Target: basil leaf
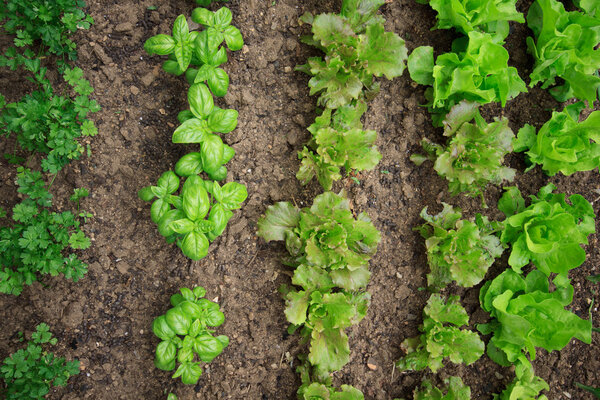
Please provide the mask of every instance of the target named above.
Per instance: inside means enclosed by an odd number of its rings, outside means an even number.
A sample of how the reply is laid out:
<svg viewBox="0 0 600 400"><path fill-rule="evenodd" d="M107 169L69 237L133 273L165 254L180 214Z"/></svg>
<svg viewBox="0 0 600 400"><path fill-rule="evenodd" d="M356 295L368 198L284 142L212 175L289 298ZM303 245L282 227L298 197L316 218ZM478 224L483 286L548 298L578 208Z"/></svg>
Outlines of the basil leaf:
<svg viewBox="0 0 600 400"><path fill-rule="evenodd" d="M223 346L221 342L215 338L207 334L195 338L194 346L194 350L198 355L200 359L204 362L210 362L220 354L223 350Z"/></svg>
<svg viewBox="0 0 600 400"><path fill-rule="evenodd" d="M196 152L192 152L183 156L175 165L175 172L180 176L186 177L199 174L203 171L202 166L202 158L200 153Z"/></svg>
<svg viewBox="0 0 600 400"><path fill-rule="evenodd" d="M163 215L160 219L157 224L159 233L164 237L168 237L175 234L175 231L169 226L173 222L185 218L185 214L181 210L177 209L172 209L163 214Z"/></svg>
<svg viewBox="0 0 600 400"><path fill-rule="evenodd" d="M167 202L162 199L155 200L151 207L151 218L153 222L158 223L165 213L166 213L170 210L170 206Z"/></svg>
<svg viewBox="0 0 600 400"><path fill-rule="evenodd" d="M245 201L248 195L247 190L245 186L239 183L235 182L229 182L221 188L219 197L215 194L216 200L226 209L231 210L240 208L242 203Z"/></svg>
<svg viewBox="0 0 600 400"><path fill-rule="evenodd" d="M218 97L222 97L226 95L229 85L229 77L223 69L219 68L213 68L208 75L208 85L213 94Z"/></svg>
<svg viewBox="0 0 600 400"><path fill-rule="evenodd" d="M213 110L214 106L214 101L212 96L207 86L201 83L199 83L191 86L188 92L188 101L190 105L191 112L198 118L202 119L206 119L210 115Z"/></svg>
<svg viewBox="0 0 600 400"><path fill-rule="evenodd" d="M244 43L242 35L238 28L233 26L229 26L223 32L224 36L227 46L231 51L235 51L239 50L243 47Z"/></svg>
<svg viewBox="0 0 600 400"><path fill-rule="evenodd" d="M211 131L215 132L224 133L228 133L232 131L237 127L238 119L238 111L231 109L215 109L208 118L208 127Z"/></svg>
<svg viewBox="0 0 600 400"><path fill-rule="evenodd" d="M188 218L192 221L196 221L205 217L209 211L210 205L207 191L204 188L200 182L199 184L193 175L185 183L183 187L183 210Z"/></svg>
<svg viewBox="0 0 600 400"><path fill-rule="evenodd" d="M168 310L165 315L166 321L171 329L178 335L186 335L191 324L191 318L181 309L176 307Z"/></svg>
<svg viewBox="0 0 600 400"><path fill-rule="evenodd" d="M164 71L170 74L178 76L182 75L184 72L180 67L178 62L173 60L167 60L163 63L162 67Z"/></svg>
<svg viewBox="0 0 600 400"><path fill-rule="evenodd" d="M214 25L214 15L210 10L203 8L198 7L192 11L192 20L197 23L206 27Z"/></svg>
<svg viewBox="0 0 600 400"><path fill-rule="evenodd" d="M189 232L184 238L181 242L181 248L183 253L189 258L195 261L199 260L203 258L207 255L208 251L209 243L207 237L203 233L193 232Z"/></svg>
<svg viewBox="0 0 600 400"><path fill-rule="evenodd" d="M160 34L154 36L150 38L145 42L144 47L145 51L151 55L153 54L162 55L168 55L174 51L176 43L174 39L170 35Z"/></svg>
<svg viewBox="0 0 600 400"><path fill-rule="evenodd" d="M179 187L180 181L176 174L172 171L168 171L163 173L157 182L157 186L161 187L166 189L167 193L171 194L175 192Z"/></svg>
<svg viewBox="0 0 600 400"><path fill-rule="evenodd" d="M154 319L152 326L153 333L158 337L163 340L168 340L175 336L176 334L169 326L164 315L162 315Z"/></svg>
<svg viewBox="0 0 600 400"><path fill-rule="evenodd" d="M156 354L154 362L155 366L159 369L168 371L175 368L175 360L177 351L176 347L172 342L168 341L163 341L159 343L156 349Z"/></svg>
<svg viewBox="0 0 600 400"><path fill-rule="evenodd" d="M146 201L151 201L155 196L154 192L152 190L151 186L150 186L142 188L138 192L138 196L141 200Z"/></svg>
<svg viewBox="0 0 600 400"><path fill-rule="evenodd" d="M172 139L172 143L201 143L206 137L210 132L207 127L207 122L204 120L193 118L185 121L174 131Z"/></svg>
<svg viewBox="0 0 600 400"><path fill-rule="evenodd" d="M230 10L226 7L222 7L214 13L213 22L213 27L219 30L222 30L229 26L232 21L232 14Z"/></svg>
<svg viewBox="0 0 600 400"><path fill-rule="evenodd" d="M201 145L201 149L203 168L206 172L213 172L220 168L222 164L224 148L223 143L220 137L216 135L209 135L206 139Z"/></svg>
<svg viewBox="0 0 600 400"><path fill-rule="evenodd" d="M186 218L182 219L181 219L171 222L169 226L170 229L179 234L186 234L194 230L195 224L190 219Z"/></svg>

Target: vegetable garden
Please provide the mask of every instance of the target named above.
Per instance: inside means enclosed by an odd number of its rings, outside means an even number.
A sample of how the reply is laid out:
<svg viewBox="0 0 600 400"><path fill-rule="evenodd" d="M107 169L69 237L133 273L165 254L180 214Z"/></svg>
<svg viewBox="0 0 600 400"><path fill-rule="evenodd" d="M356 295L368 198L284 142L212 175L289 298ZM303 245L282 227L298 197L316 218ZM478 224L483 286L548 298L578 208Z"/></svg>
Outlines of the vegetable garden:
<svg viewBox="0 0 600 400"><path fill-rule="evenodd" d="M496 0L464 1L424 0L123 1L33 0L26 4L10 0L0 7L0 21L6 34L0 38L0 175L0 289L2 328L0 332L0 397L10 399L470 399L591 399L600 397L600 356L596 319L600 276L596 221L600 196L600 112L594 108L600 86L600 8L591 0Z"/></svg>

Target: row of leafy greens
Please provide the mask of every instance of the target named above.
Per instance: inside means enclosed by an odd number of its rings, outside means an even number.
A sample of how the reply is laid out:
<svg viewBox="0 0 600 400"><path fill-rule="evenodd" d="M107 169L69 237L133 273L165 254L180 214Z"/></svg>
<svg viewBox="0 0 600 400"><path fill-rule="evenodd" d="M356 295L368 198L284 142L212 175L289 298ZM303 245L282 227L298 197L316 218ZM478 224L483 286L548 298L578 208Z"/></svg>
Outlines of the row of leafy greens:
<svg viewBox="0 0 600 400"><path fill-rule="evenodd" d="M197 144L200 150L185 155L176 163L174 171L163 172L156 185L145 187L139 191L139 197L145 201L152 201L151 218L157 225L159 232L170 243L176 243L186 257L198 261L207 255L210 243L223 233L235 209L239 209L247 197L246 187L236 182L218 184L227 178L226 164L235 156L235 150L224 142L220 135L232 132L238 125L238 111L231 109L222 109L215 105L215 97L225 96L229 86L229 76L220 66L228 61L226 48L233 51L241 49L244 43L240 30L231 24L233 16L228 8L224 7L214 12L204 8L195 8L192 13L192 20L204 28L202 31L190 31L185 15L179 15L173 24L172 35L158 34L146 40L144 47L149 54L170 56L163 64L163 69L168 73L185 76L190 85L187 96L190 109L179 112L178 119L180 124L173 133L172 142L178 144ZM201 179L200 174L206 174L208 180Z"/></svg>
<svg viewBox="0 0 600 400"><path fill-rule="evenodd" d="M377 137L376 131L363 129L361 119L367 108L366 102L376 96L380 88L375 78L384 76L391 80L404 72L407 52L404 40L394 33L385 31L383 17L376 12L386 2L383 0L344 0L340 14L327 13L314 16L308 12L301 17L300 22L311 25L311 36L302 37L303 42L313 46L324 52L326 56L309 58L307 63L296 68L311 76L309 83L310 95L319 94L318 106L322 107L321 114L309 128L313 137L299 154L302 163L296 177L305 185L315 177L325 190L330 190L334 181L341 179L342 169L347 172L371 170L379 163L381 156L375 144Z"/></svg>

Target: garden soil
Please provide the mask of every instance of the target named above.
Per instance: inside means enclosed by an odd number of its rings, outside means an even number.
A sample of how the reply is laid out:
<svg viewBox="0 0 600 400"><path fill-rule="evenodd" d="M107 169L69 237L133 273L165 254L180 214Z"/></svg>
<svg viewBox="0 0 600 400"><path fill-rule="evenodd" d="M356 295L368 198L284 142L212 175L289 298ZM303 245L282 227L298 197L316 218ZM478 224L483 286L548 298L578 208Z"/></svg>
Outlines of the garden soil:
<svg viewBox="0 0 600 400"><path fill-rule="evenodd" d="M0 358L22 347L17 332L31 333L37 323L46 322L59 339L55 352L81 360L81 374L69 380L68 387L52 389L49 399L130 399L159 400L172 390L183 399L235 399L268 400L294 399L299 384L296 355L308 352L296 333L288 336L279 286L290 282L291 271L279 261L286 251L280 243L267 244L256 235L257 220L272 203L285 200L306 207L321 190L314 182L303 188L294 177L299 165L297 154L309 137L307 128L315 118L316 97L309 96L308 77L293 68L317 53L299 40L308 30L297 21L304 12L338 12L341 0L231 0L234 22L244 34L246 44L224 67L232 79L228 95L216 103L239 111L239 127L224 139L237 150L227 179L247 184L249 198L231 221L224 235L214 242L206 259L193 263L175 245L167 244L149 218L150 206L137 198L137 190L151 184L194 146L171 143L178 111L187 108L185 79L161 71L162 57L146 55L142 43L153 34L170 33L174 19L180 14L191 15L193 0L89 0L87 11L96 21L90 30L77 32L80 66L93 86L102 110L93 116L100 134L88 140L92 154L68 165L56 178L51 188L57 210L72 209L67 200L75 187L87 187L92 194L80 206L95 215L83 228L92 239L92 247L81 255L89 265L89 273L76 284L59 277L47 277L25 289L20 297L0 295ZM438 177L429 162L418 168L409 161L409 155L420 151L420 138L442 139L424 107L424 88L413 83L407 73L392 81L382 80L381 93L370 103L364 125L379 132L378 146L384 158L375 170L342 179L333 189L347 191L354 212L368 212L383 238L371 265L372 276L368 289L373 299L365 320L349 330L351 362L333 376L335 384L352 384L364 392L366 399L408 398L424 376L439 384L449 375L459 375L472 388L473 399L490 399L515 377L513 371L498 366L485 357L470 366L448 364L436 375L429 372L399 373L392 364L403 355L400 345L405 338L417 335L428 294L423 289L427 269L424 242L412 228L421 222L419 214L426 205L432 213L440 211L442 200L461 207L469 218L479 211L494 218L502 218L494 206L502 191L491 186L485 194L490 208L482 209L480 199L448 196L446 182ZM169 296L182 287L200 285L222 306L227 321L217 331L230 337L230 346L207 367L197 386L186 386L153 366L154 349L158 342L151 331L152 320L169 309ZM592 399L591 395L576 388L573 383L600 385L600 337L596 333L591 346L574 340L561 352L538 351L535 372L550 384L549 399ZM410 0L390 0L382 7L387 29L402 35L410 51L419 45L433 45L437 52L449 51L454 31L430 31L436 15L429 7ZM546 92L533 88L503 109L490 105L483 110L487 118L506 116L515 131L526 122L540 127L559 105ZM538 169L517 176L516 185L527 194L532 194L545 184L553 181L561 192L584 194L599 214L600 182L598 171L548 178ZM584 278L600 272L600 248L595 234L591 236L586 263L571 274L576 295L571 309L581 317L596 316L600 288ZM525 49L526 25L514 26L507 44L512 63L525 79L532 70L532 61ZM17 168L1 160L0 204L7 210L18 200L14 183ZM480 285L472 289L450 288L448 293L459 294L471 317L472 327L488 319L477 303ZM2 70L0 89L11 101L32 88L20 75ZM510 155L508 164L522 171L526 168L522 155ZM487 273L490 279L506 266L506 255ZM1 139L0 152L14 152L14 140ZM519 10L526 11L531 1L520 1ZM34 157L29 165L40 165Z"/></svg>

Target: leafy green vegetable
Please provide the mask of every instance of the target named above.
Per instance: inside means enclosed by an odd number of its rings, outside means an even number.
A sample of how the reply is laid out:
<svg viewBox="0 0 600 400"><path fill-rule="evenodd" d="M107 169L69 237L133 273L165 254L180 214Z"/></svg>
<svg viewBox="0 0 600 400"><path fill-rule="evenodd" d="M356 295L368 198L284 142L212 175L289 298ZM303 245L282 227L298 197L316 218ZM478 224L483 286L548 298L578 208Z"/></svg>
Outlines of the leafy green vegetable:
<svg viewBox="0 0 600 400"><path fill-rule="evenodd" d="M225 71L218 66L227 62L227 54L225 48L221 46L223 40L231 51L242 49L244 43L241 33L238 28L230 25L232 18L231 10L224 7L215 12L202 8L195 9L192 14L192 20L204 26L206 29L200 32L195 31L190 32L185 15L179 15L175 21L172 36L164 34L155 35L146 41L144 47L149 54L168 55L169 59L163 64L163 69L169 73L180 75L184 73L190 84L206 83L215 96L221 97L226 94L229 84L229 77ZM188 68L190 64L198 68Z"/></svg>
<svg viewBox="0 0 600 400"><path fill-rule="evenodd" d="M517 400L521 399L526 400L549 400L545 395L540 395L541 390L549 390L548 384L542 379L534 375L533 368L530 363L525 357L521 357L517 363L515 368L516 376L515 380L507 386L507 388L499 395L494 395L494 400Z"/></svg>
<svg viewBox="0 0 600 400"><path fill-rule="evenodd" d="M434 386L430 380L424 379L421 384L421 388L415 388L414 395L414 400L466 400L471 398L471 391L469 386L465 385L459 377L452 376L445 380L447 394L443 395L443 391Z"/></svg>
<svg viewBox="0 0 600 400"><path fill-rule="evenodd" d="M320 49L327 54L325 58L319 57L309 58L308 63L296 68L312 76L309 84L311 96L320 92L318 104L327 108L335 109L348 104L365 96L370 97L379 92L379 86L373 79L385 75L389 80L401 75L405 68L404 63L407 57L407 50L404 42L397 34L384 31L384 19L376 13L379 7L384 4L384 0L345 0L342 5L342 11L339 15L333 14L323 14L315 16L307 12L300 21L312 25L312 37L305 37L303 41Z"/></svg>
<svg viewBox="0 0 600 400"><path fill-rule="evenodd" d="M588 101L591 107L597 96L597 91L600 86L600 78L597 73L600 68L600 50L596 48L600 40L600 18L574 11L566 12L563 4L555 0L536 0L529 9L527 20L529 28L533 31L535 39L531 37L526 38L528 49L535 59L534 69L530 75L532 87L541 81L543 90L555 85L557 76L564 80L564 84L552 88L550 92L557 100L562 102L574 97ZM588 2L584 0L582 4L591 11L597 2Z"/></svg>
<svg viewBox="0 0 600 400"><path fill-rule="evenodd" d="M12 0L6 0L0 3L0 22L7 34L16 34L14 41L15 46L20 47L30 45L39 40L47 48L49 52L60 57L66 57L71 60L77 59L76 45L69 37L79 29L88 29L93 22L93 18L82 11L85 6L85 2L80 0L30 0L26 1Z"/></svg>
<svg viewBox="0 0 600 400"><path fill-rule="evenodd" d="M86 118L88 114L99 111L100 107L96 101L88 97L94 92L88 81L83 78L83 71L77 67L72 69L65 67L63 77L77 95L73 98L56 94L46 76L47 68L41 66L40 59L35 57L31 50L26 51L25 56L17 54L13 49L7 52L13 59L0 56L0 66L8 66L14 69L21 65L34 76L33 82L37 84L38 89L27 95L17 102L6 104L4 109L0 111L0 134L7 136L13 134L22 148L29 151L35 151L47 154L47 158L42 161L42 166L45 171L56 173L72 160L77 159L84 153L84 147L76 140L83 136L93 136L98 132L92 121Z"/></svg>
<svg viewBox="0 0 600 400"><path fill-rule="evenodd" d="M162 370L169 371L174 369L179 361L179 365L172 378L181 377L183 384L196 384L202 373L201 362L209 363L220 354L229 343L229 338L224 335L213 337L214 330L209 328L220 326L225 320L225 316L220 310L219 305L204 298L206 291L201 287L195 287L194 289L182 288L179 293L173 295L170 300L173 307L164 314L154 319L152 329L155 335L161 340L156 349L155 366Z"/></svg>
<svg viewBox="0 0 600 400"><path fill-rule="evenodd" d="M487 217L477 214L474 222L460 219L462 215L460 209L454 208L449 204L443 203L443 209L439 214L432 216L427 213L427 206L422 210L421 217L427 222L416 228L426 240L427 255L431 272L427 275L428 285L433 291L439 291L452 281L463 287L471 287L482 281L487 271L496 258L500 257L503 251L500 241L493 233L501 229L498 223L491 223Z"/></svg>
<svg viewBox="0 0 600 400"><path fill-rule="evenodd" d="M332 109L326 109L308 129L312 134L312 139L298 157L303 161L296 177L304 184L308 184L315 176L325 190L330 190L333 182L341 178L340 172L343 167L348 174L353 170L369 170L373 168L379 163L381 156L375 144L377 133L371 130L364 131L360 119L367 108L365 101L359 101L354 105L348 105L340 107L332 113Z"/></svg>
<svg viewBox="0 0 600 400"><path fill-rule="evenodd" d="M577 6L588 14L597 17L595 18L600 18L600 4L598 4L596 0L574 0L574 2Z"/></svg>
<svg viewBox="0 0 600 400"><path fill-rule="evenodd" d="M464 192L471 196L481 196L483 202L483 192L488 183L501 184L504 180L513 181L516 170L502 165L503 160L505 155L512 151L512 142L514 135L508 124L508 119L497 119L488 125L480 114L476 103L462 101L451 109L443 122L444 128L444 136L450 137L447 147L431 142L428 138L423 138L422 145L428 156L416 155L411 156L411 160L418 165L428 159L434 162L434 168L439 174L448 180L449 192L453 195ZM474 123L469 122L474 119Z"/></svg>
<svg viewBox="0 0 600 400"><path fill-rule="evenodd" d="M396 362L396 367L402 371L411 370L417 371L430 368L434 373L442 367L444 358L448 357L454 363L464 363L468 365L476 361L484 354L484 344L477 333L467 330L459 330L460 327L469 323L469 316L461 304L458 296L450 296L446 301L440 294L432 294L423 312L424 319L423 324L419 328L423 333L419 336L407 339L402 342L402 349L408 354Z"/></svg>
<svg viewBox="0 0 600 400"><path fill-rule="evenodd" d="M211 5L212 2L217 1L230 1L228 0L196 0L196 3L201 6L203 7L207 7Z"/></svg>
<svg viewBox="0 0 600 400"><path fill-rule="evenodd" d="M541 347L549 351L562 349L574 337L588 344L591 342L591 321L582 319L564 308L573 300L573 289L567 277L559 275L553 280L556 290L550 292L548 277L540 270L533 270L525 277L510 269L484 285L480 292L480 302L483 309L491 314L493 319L490 323L478 325L478 329L484 334L493 334L488 345L487 353L490 358L501 365L507 366L525 358L523 352L527 351L532 360L536 357L536 347Z"/></svg>
<svg viewBox="0 0 600 400"><path fill-rule="evenodd" d="M50 212L52 201L39 172L34 172L19 166L17 178L18 191L26 196L24 200L14 206L12 218L15 222L12 226L0 226L0 292L19 296L25 285L30 285L38 279L38 275L53 275L64 274L65 278L77 281L87 272L87 265L80 260L74 252L65 256L66 249L87 249L90 245L90 241L80 229L80 222L70 210L60 213Z"/></svg>
<svg viewBox="0 0 600 400"><path fill-rule="evenodd" d="M424 4L429 3L431 7L438 12L437 19L437 23L434 29L444 29L455 28L465 34L474 31L493 34L497 41L501 42L508 36L509 30L509 21L525 22L523 15L516 10L516 0L456 0L452 1L442 0L417 0L417 2Z"/></svg>
<svg viewBox="0 0 600 400"><path fill-rule="evenodd" d="M229 182L222 186L213 181L205 181L195 174L186 178L179 195L175 194L180 186L180 178L173 171L166 171L159 179L156 186L149 186L142 189L137 193L143 201L153 201L151 208L151 218L158 226L159 233L166 238L169 243L176 242L184 254L192 260L199 260L207 255L209 244L222 234L229 220L233 215L232 210L238 209L247 197L247 191L244 185L234 182Z"/></svg>
<svg viewBox="0 0 600 400"><path fill-rule="evenodd" d="M408 67L411 78L421 85L434 85L426 91L429 110L437 114L435 122L438 123L453 106L463 100L472 101L483 104L499 101L503 107L506 102L521 93L527 91L525 84L519 76L516 68L508 66L509 53L488 34L483 34L476 31L470 31L467 37L456 39L452 45L452 52L439 55L434 64L433 48L428 46L420 47L414 50L408 58Z"/></svg>
<svg viewBox="0 0 600 400"><path fill-rule="evenodd" d="M342 385L341 390L337 390L336 388L315 382L303 389L302 393L299 392L298 398L302 400L364 400L364 395L357 389L348 385Z"/></svg>
<svg viewBox="0 0 600 400"><path fill-rule="evenodd" d="M531 164L527 171L540 164L548 176L554 176L558 171L568 176L578 171L588 171L600 166L600 125L600 111L592 112L584 122L579 122L580 113L586 107L582 101L577 103L566 106L562 112L553 112L551 119L542 126L537 135L533 126L526 124L519 132L514 145L516 152L526 151L527 157Z"/></svg>
<svg viewBox="0 0 600 400"><path fill-rule="evenodd" d="M0 372L7 388L4 393L6 400L43 399L48 394L51 387L65 386L70 376L79 374L79 360L66 362L64 357L57 357L43 348L44 344L56 345L57 339L52 337L47 324L41 322L37 327L25 349L19 350L6 358L0 368Z"/></svg>
<svg viewBox="0 0 600 400"><path fill-rule="evenodd" d="M282 291L286 300L286 316L292 331L301 326L301 335L310 339L310 352L307 358L321 376L339 369L349 361L348 338L344 331L347 327L359 323L365 316L371 295L363 291L369 280L368 261L375 252L381 237L366 214L362 213L355 219L350 210L348 200L341 195L325 192L315 198L312 207L299 209L286 202L281 202L269 207L264 216L258 222L258 235L268 241L284 241L290 256L285 263L295 268L292 283L302 289L283 287Z"/></svg>
<svg viewBox="0 0 600 400"><path fill-rule="evenodd" d="M577 267L585 261L585 252L580 245L588 243L588 235L595 232L594 212L590 203L582 195L574 194L569 197L570 205L565 200L565 194L553 194L552 191L556 188L552 183L541 188L537 196L531 196L531 204L525 209L525 203L518 189L514 187L506 188L506 191L499 201L498 208L507 216L501 238L502 243L513 244L508 262L514 271L520 273L522 268L531 261L537 268L545 274L556 273L566 278L569 270Z"/></svg>

